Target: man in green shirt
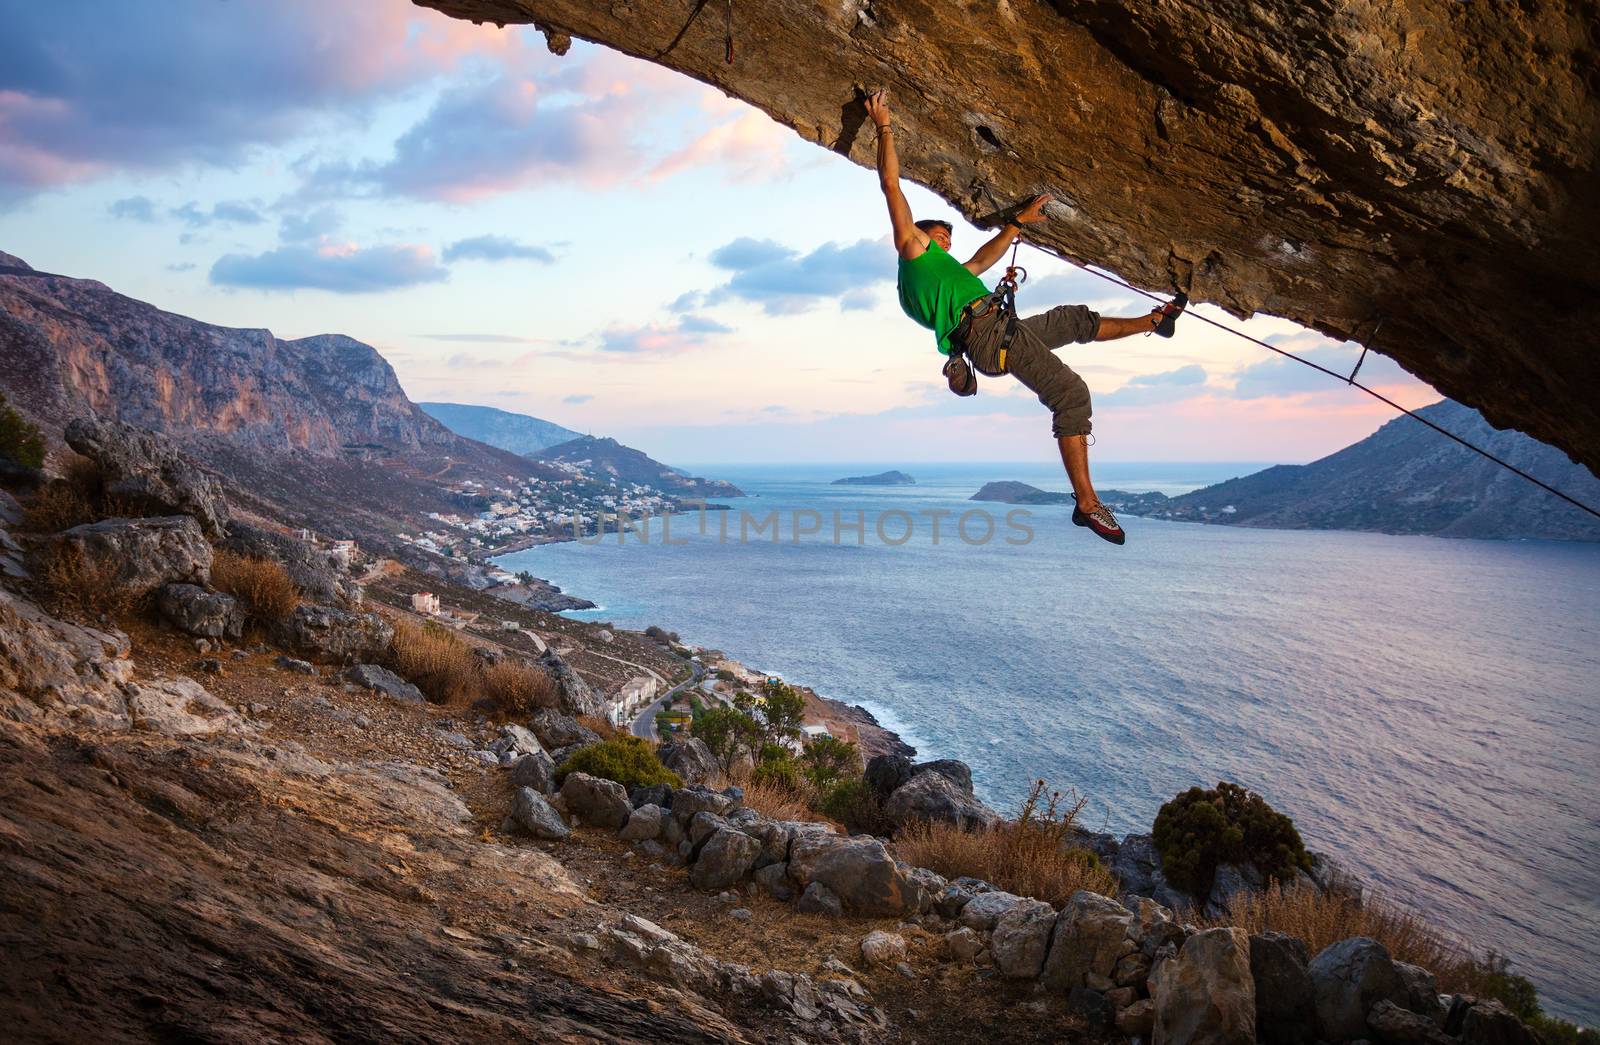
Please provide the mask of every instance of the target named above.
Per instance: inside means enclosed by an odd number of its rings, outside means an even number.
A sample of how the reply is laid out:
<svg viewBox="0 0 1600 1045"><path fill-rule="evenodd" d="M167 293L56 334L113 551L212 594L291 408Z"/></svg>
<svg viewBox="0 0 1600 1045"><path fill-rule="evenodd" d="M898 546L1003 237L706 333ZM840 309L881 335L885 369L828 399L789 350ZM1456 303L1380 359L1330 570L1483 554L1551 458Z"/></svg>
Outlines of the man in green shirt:
<svg viewBox="0 0 1600 1045"><path fill-rule="evenodd" d="M942 221L914 221L898 182L899 168L892 138L891 116L883 91L867 97L866 108L878 131L877 162L881 186L887 199L899 261L899 297L903 310L917 323L934 331L939 352L951 357L946 374L968 357L975 369L992 376L1010 372L1053 411L1053 433L1077 500L1072 521L1114 544L1123 545L1126 536L1112 513L1099 501L1090 479L1087 451L1091 409L1089 390L1083 380L1053 354L1053 349L1072 342L1102 341L1149 333L1172 337L1175 318L1188 301L1184 295L1146 315L1128 318L1101 316L1081 305L1062 305L1036 317L1014 318L1001 307L978 276L999 261L1025 225L1040 221L1050 196L1037 197L963 265L950 256L952 225ZM952 389L971 394L959 385L971 375L959 370L951 378Z"/></svg>

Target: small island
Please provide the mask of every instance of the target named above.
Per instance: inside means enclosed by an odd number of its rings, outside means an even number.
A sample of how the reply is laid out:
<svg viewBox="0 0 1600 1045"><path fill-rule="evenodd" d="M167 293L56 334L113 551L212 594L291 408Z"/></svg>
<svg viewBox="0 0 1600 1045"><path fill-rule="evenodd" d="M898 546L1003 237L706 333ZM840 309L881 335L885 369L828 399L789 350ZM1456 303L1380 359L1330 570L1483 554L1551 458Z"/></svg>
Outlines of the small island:
<svg viewBox="0 0 1600 1045"><path fill-rule="evenodd" d="M900 471L890 470L875 475L850 477L833 480L832 485L915 485L915 479L910 475Z"/></svg>
<svg viewBox="0 0 1600 1045"><path fill-rule="evenodd" d="M970 500L1035 505L1058 504L1071 504L1073 499L1071 494L1043 490L1018 481L998 481L985 484Z"/></svg>

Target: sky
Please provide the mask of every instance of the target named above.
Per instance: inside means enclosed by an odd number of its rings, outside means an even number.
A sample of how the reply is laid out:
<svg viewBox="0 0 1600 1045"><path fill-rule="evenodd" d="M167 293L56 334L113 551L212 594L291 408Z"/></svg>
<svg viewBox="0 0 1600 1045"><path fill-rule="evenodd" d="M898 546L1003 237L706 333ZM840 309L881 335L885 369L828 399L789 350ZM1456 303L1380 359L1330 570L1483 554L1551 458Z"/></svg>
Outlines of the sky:
<svg viewBox="0 0 1600 1045"><path fill-rule="evenodd" d="M397 0L276 0L272 4L194 0L86 6L0 0L0 248L43 270L97 279L130 296L218 325L268 328L280 339L339 332L373 345L391 362L410 398L490 405L622 440L668 462L1053 460L1049 412L1013 379L984 380L974 400L947 392L931 334L900 313L886 209L873 172L805 141L752 107L681 75L581 42L558 58L532 28L476 26ZM1096 458L1126 461L1307 462L1366 436L1394 415L1387 408L1332 380L1191 319L1172 340L1139 337L1060 350L1095 393ZM1149 302L1026 246L1022 312L1078 301L1111 314L1142 314ZM1202 313L1346 372L1361 351L1270 316L1240 322L1205 306ZM1439 396L1383 356L1369 356L1362 378L1409 407ZM905 182L914 212L956 221L954 254L972 254L987 238L931 193Z"/></svg>

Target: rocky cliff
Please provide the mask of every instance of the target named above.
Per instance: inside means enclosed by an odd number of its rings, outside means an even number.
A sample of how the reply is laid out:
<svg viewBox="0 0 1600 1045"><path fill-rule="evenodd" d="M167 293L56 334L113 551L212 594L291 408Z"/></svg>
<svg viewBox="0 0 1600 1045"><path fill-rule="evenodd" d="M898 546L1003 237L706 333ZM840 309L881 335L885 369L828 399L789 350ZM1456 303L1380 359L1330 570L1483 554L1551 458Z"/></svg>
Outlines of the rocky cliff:
<svg viewBox="0 0 1600 1045"><path fill-rule="evenodd" d="M655 460L639 450L626 446L611 438L584 436L539 451L531 455L535 460L566 463L582 467L585 473L602 480L610 476L623 483L634 483L683 497L735 497L744 495L739 489L726 481L693 477Z"/></svg>
<svg viewBox="0 0 1600 1045"><path fill-rule="evenodd" d="M338 334L283 341L267 330L226 328L184 317L117 293L98 281L36 272L8 254L0 268L0 391L56 438L71 418L97 414L167 434L230 479L244 497L271 504L273 516L317 529L327 521L363 516L374 524L351 532L393 533L393 521L423 512L456 508L444 486L454 480L504 481L553 474L525 458L458 436L410 402L387 361L371 346Z"/></svg>
<svg viewBox="0 0 1600 1045"><path fill-rule="evenodd" d="M1028 238L1051 252L1106 268L1151 291L1179 286L1240 316L1261 312L1287 317L1336 337L1368 339L1382 319L1375 346L1451 397L1481 409L1495 426L1519 428L1600 468L1600 338L1600 255L1591 248L1600 217L1596 164L1600 109L1595 37L1600 9L1592 0L1515 4L1437 0L1060 0L971 5L914 0L740 0L732 5L733 62L725 61L723 7L699 1L589 3L584 0L415 0L451 15L481 21L540 24L557 52L576 35L683 72L760 107L805 138L865 165L873 163L873 135L858 101L863 86L887 86L896 105L903 171L976 220L1035 191L1055 193L1050 222Z"/></svg>

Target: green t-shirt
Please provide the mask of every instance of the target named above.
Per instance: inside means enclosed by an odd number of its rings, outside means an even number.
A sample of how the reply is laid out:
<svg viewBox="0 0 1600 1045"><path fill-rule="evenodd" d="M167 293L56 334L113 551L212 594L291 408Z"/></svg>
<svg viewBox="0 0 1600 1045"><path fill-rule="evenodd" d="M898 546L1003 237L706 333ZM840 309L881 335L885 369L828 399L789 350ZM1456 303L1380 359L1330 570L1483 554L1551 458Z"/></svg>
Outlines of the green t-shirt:
<svg viewBox="0 0 1600 1045"><path fill-rule="evenodd" d="M959 323L962 309L969 303L989 293L989 288L930 238L926 252L913 259L900 258L898 265L898 288L900 302L905 313L919 324L935 332L938 350L946 356L951 352L949 335Z"/></svg>

